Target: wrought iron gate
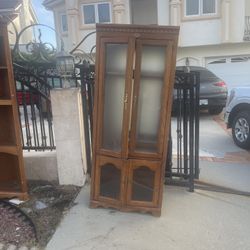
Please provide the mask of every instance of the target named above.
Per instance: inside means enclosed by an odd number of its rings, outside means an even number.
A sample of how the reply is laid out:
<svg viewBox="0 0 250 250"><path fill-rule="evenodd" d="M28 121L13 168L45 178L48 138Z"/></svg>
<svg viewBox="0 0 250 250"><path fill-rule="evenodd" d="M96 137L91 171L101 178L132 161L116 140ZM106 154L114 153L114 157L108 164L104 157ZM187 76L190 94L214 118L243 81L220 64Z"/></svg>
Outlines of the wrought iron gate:
<svg viewBox="0 0 250 250"><path fill-rule="evenodd" d="M83 61L83 63L76 66L79 70L79 79L81 83L82 102L83 112L84 131L85 137L86 155L87 167L88 173L91 173L92 159L92 147L93 117L93 113L94 91L94 78L95 74L94 69L95 71L94 65L89 64L85 61Z"/></svg>
<svg viewBox="0 0 250 250"><path fill-rule="evenodd" d="M194 191L194 179L199 179L199 96L200 86L199 73L193 72L186 73L181 71L176 71L173 102L172 133L169 142L169 153L166 165L166 172L165 174L167 183L174 183L178 182L178 184L182 183L188 185L190 191ZM173 140L174 137L177 140Z"/></svg>
<svg viewBox="0 0 250 250"><path fill-rule="evenodd" d="M50 96L50 92L51 86L47 82L44 77L42 77L15 63L14 64L14 75L16 83L17 101L19 109L18 108L21 128L22 141L24 150L34 150L36 151L53 150L55 149L54 133L52 123L52 116Z"/></svg>
<svg viewBox="0 0 250 250"><path fill-rule="evenodd" d="M172 126L172 136L170 136L168 153L166 167L166 179L167 183L175 183L188 185L191 192L194 188L194 179L198 179L199 175L199 81L199 74L196 72L185 73L180 71L176 71L174 90ZM91 173L91 159L92 155L91 146L91 140L93 124L93 106L94 84L94 66L85 62L81 65L77 66L80 68L80 75L82 92L86 143L87 153L88 172Z"/></svg>

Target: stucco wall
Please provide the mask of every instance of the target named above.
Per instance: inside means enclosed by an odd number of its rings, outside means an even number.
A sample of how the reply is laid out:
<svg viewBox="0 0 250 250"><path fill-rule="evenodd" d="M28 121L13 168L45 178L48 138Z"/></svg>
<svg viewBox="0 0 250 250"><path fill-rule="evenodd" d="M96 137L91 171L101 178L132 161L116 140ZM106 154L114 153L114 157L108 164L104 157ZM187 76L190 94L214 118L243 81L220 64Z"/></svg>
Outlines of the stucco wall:
<svg viewBox="0 0 250 250"><path fill-rule="evenodd" d="M243 43L244 30L245 24L245 14L249 12L250 14L250 0L233 0L229 1L225 0L218 1L219 3L217 16L213 17L205 17L192 19L185 19L183 16L183 1L177 0L156 0L157 15L158 24L163 25L180 25L179 47L188 49L191 47L198 51L206 50L204 46L211 46L223 44L236 43ZM67 50L71 50L75 45L79 41L90 32L95 31L95 25L82 25L81 3L92 2L92 0L66 0L66 3L73 1L77 7L71 7L67 4L68 8L74 9L74 15L78 15L75 21L76 24L68 22L69 24L69 32L62 34L65 41L66 47ZM109 0L112 4L112 18L113 23L130 23L131 19L131 11L130 0ZM145 11L140 12L143 14L143 18L137 18L144 22L144 16L147 17L147 22L149 23L153 23L148 17L151 12L146 10L148 10L146 3L150 3L149 0L145 1L139 0L134 0L138 8L146 8ZM60 30L59 12L66 11L69 16L72 10L66 10L64 5L57 5L54 9L57 30ZM95 44L95 36L92 36L86 40L82 47L85 52L89 52L91 47ZM216 56L215 51L210 50L211 56ZM235 49L232 49L231 54L238 53ZM236 50L241 50L241 46L235 46ZM223 53L224 48L223 45L220 49ZM96 0L95 2L103 1L101 0ZM72 33L73 29L76 33ZM152 6L153 1L151 1Z"/></svg>
<svg viewBox="0 0 250 250"><path fill-rule="evenodd" d="M224 44L209 46L190 47L182 48L178 48L177 53L177 65L183 65L184 62L186 57L192 57L190 65L204 66L205 68L206 64L206 61L210 58L220 57L235 56L239 56L250 55L250 51L249 48L250 44L248 43L240 43L236 44Z"/></svg>
<svg viewBox="0 0 250 250"><path fill-rule="evenodd" d="M19 9L18 10L18 15L13 21L14 24L17 30L17 32L19 32L24 28L29 25L35 23L37 23L37 19L33 15L31 12L32 6L30 3L31 0L22 0L22 3ZM28 29L30 30L25 31L21 37L19 38L21 38L19 43L22 44L26 44L32 40L32 29ZM9 24L8 28L9 32L9 40L10 44L14 44L16 40L14 29L12 24Z"/></svg>
<svg viewBox="0 0 250 250"><path fill-rule="evenodd" d="M180 32L181 42L178 46L195 46L200 45L217 44L221 42L221 23L220 19L208 19L206 20L202 20L186 21L181 23Z"/></svg>
<svg viewBox="0 0 250 250"><path fill-rule="evenodd" d="M249 0L245 0L245 14L246 16L250 16L250 1Z"/></svg>
<svg viewBox="0 0 250 250"><path fill-rule="evenodd" d="M169 25L170 23L169 24L170 20L170 17L169 12L170 14L169 0L158 0L157 3L158 20L158 24L161 25Z"/></svg>
<svg viewBox="0 0 250 250"><path fill-rule="evenodd" d="M245 0L240 0L234 1L236 0L232 1L231 2L231 9L230 28L230 42L240 42L243 40L245 24Z"/></svg>
<svg viewBox="0 0 250 250"><path fill-rule="evenodd" d="M134 24L157 24L157 0L131 0L131 4L132 22Z"/></svg>

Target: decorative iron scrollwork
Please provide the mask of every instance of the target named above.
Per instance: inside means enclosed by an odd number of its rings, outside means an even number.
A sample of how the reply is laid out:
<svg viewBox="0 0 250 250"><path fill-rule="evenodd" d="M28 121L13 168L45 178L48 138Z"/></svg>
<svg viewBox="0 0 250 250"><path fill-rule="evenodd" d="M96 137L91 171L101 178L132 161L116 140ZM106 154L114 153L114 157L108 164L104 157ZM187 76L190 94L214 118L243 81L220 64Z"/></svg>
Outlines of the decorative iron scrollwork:
<svg viewBox="0 0 250 250"><path fill-rule="evenodd" d="M56 37L60 39L61 45L62 48L64 45L63 39L57 33L55 29L47 25L43 24L31 24L26 27L20 31L17 35L16 43L15 44L13 50L13 55L14 61L20 62L35 63L52 63L55 61L56 55L59 49L55 47L52 43L48 42L44 42L42 39L42 28L45 28L52 31L55 35ZM31 36L33 40L29 41L25 44L21 44L21 41L26 32L30 32ZM38 32L38 34L35 33Z"/></svg>
<svg viewBox="0 0 250 250"><path fill-rule="evenodd" d="M80 64L87 60L88 61L92 64L96 63L95 62L95 58L94 54L96 47L96 45L93 45L88 53L79 47L83 47L84 42L88 41L86 40L97 33L95 32L97 31L93 31L93 32L88 33L70 52L74 57L75 59L75 64L79 65Z"/></svg>

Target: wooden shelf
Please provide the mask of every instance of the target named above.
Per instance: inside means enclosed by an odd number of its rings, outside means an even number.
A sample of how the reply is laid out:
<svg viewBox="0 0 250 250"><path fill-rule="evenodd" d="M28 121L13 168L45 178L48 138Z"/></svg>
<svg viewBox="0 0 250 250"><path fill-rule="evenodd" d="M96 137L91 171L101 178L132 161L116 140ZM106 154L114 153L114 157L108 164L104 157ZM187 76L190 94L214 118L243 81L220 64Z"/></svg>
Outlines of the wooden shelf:
<svg viewBox="0 0 250 250"><path fill-rule="evenodd" d="M21 138L20 134L17 114L16 95L11 93L16 87L14 81L10 48L8 40L8 35L7 24L0 21L0 91L0 160L0 198L12 198L17 197L20 199L24 200L28 198L27 189L27 185L25 175L22 151L20 147L21 143Z"/></svg>
<svg viewBox="0 0 250 250"><path fill-rule="evenodd" d="M2 191L4 190L0 190L0 198L19 198L21 200L28 200L28 193L26 192L20 192L16 191L16 192L10 189L5 189L7 190Z"/></svg>
<svg viewBox="0 0 250 250"><path fill-rule="evenodd" d="M18 155L18 149L16 145L10 146L12 145L0 145L0 153L6 153L14 155Z"/></svg>
<svg viewBox="0 0 250 250"><path fill-rule="evenodd" d="M102 24L96 24L97 38L96 85L98 89L95 93L96 107L94 112L95 126L93 133L93 176L91 180L91 208L97 206L118 208L123 211L133 211L150 212L154 215L159 216L161 211L165 162L165 157L167 153L167 144L170 122L171 105L172 89L172 82L174 81L176 50L178 38L179 28L165 26L153 27L140 25ZM144 51L144 46L149 46L149 52ZM162 52L158 53L159 46L163 48ZM123 62L121 67L117 67L119 62ZM126 52L123 50L126 43ZM109 49L107 44L112 44Z"/></svg>
<svg viewBox="0 0 250 250"><path fill-rule="evenodd" d="M11 99L0 99L0 106L11 106L13 104Z"/></svg>

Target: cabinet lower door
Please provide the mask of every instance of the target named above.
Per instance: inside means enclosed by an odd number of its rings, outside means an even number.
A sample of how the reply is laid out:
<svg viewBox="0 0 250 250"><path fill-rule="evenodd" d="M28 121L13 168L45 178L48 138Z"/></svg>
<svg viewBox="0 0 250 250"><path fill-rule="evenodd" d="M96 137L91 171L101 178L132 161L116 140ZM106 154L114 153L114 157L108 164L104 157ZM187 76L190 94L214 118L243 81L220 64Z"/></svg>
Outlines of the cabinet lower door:
<svg viewBox="0 0 250 250"><path fill-rule="evenodd" d="M160 162L153 161L137 160L130 160L129 165L129 170L127 186L127 204L129 205L141 207L153 207L157 206L159 200L159 196L161 185L162 187L160 172Z"/></svg>
<svg viewBox="0 0 250 250"><path fill-rule="evenodd" d="M110 204L121 205L123 197L124 191L124 179L125 177L123 165L123 161L121 159L111 158L113 157L98 156L96 162L95 183L94 191L95 189L94 195L95 199L100 201L107 202Z"/></svg>

